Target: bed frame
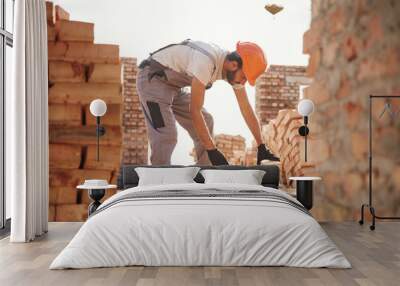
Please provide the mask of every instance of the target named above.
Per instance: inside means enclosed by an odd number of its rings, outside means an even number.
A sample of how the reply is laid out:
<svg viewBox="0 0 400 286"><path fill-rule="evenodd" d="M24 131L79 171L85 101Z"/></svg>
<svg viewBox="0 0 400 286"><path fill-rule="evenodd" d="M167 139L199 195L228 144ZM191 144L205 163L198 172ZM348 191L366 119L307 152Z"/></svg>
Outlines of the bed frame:
<svg viewBox="0 0 400 286"><path fill-rule="evenodd" d="M197 166L203 169L208 169L231 170L245 170L254 169L267 171L262 180L262 185L267 187L271 187L277 189L279 185L279 167L276 165L263 165L251 166L229 165L225 165L221 166ZM135 170L136 167L161 168L169 168L173 167L176 168L187 167L183 165L160 166L150 165L123 165L120 171L120 175L118 178L118 189L122 190L134 187L138 185L139 178ZM198 183L204 183L204 178L199 172L194 180Z"/></svg>

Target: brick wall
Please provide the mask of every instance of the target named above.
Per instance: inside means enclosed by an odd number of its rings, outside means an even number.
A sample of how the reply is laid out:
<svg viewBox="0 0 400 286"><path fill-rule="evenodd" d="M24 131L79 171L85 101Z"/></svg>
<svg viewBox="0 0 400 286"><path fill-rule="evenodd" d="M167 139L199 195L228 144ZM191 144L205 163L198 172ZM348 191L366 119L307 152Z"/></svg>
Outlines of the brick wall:
<svg viewBox="0 0 400 286"><path fill-rule="evenodd" d="M261 77L257 79L256 86L256 96L255 109L261 125L267 124L272 119L278 115L278 111L282 109L292 109L296 107L299 99L300 92L299 85L306 85L310 84L310 80L306 74L306 67L300 66L271 65L265 73Z"/></svg>
<svg viewBox="0 0 400 286"><path fill-rule="evenodd" d="M368 184L368 94L400 94L400 27L399 23L400 1L368 1L364 0L352 1L312 1L312 20L310 29L304 34L304 52L310 55L309 65L307 69L308 74L314 77L314 81L304 92L304 96L313 100L316 105L316 110L310 119L310 127L319 139L318 148L310 148L310 156L318 157L317 171L323 178L319 189L316 193L314 213L319 219L334 220L355 219L359 218L359 208L361 203L366 201ZM373 144L374 159L373 175L374 201L380 215L400 215L400 117L392 121L387 115L378 118L384 106L384 101L377 101L373 106L374 113L373 118L374 131ZM393 100L392 104L395 110L400 110L399 101Z"/></svg>
<svg viewBox="0 0 400 286"><path fill-rule="evenodd" d="M123 103L122 124L123 128L123 147L122 164L148 164L148 142L144 116L141 109L136 87L137 62L135 58L121 58L123 73L123 85L122 89Z"/></svg>

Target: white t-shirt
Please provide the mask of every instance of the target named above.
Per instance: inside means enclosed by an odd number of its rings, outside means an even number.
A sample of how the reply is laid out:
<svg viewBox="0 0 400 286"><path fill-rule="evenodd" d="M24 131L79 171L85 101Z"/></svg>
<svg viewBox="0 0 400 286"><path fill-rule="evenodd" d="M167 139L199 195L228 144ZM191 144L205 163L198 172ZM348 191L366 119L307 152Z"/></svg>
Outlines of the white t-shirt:
<svg viewBox="0 0 400 286"><path fill-rule="evenodd" d="M194 44L207 51L212 56L213 60L202 52L185 45L175 45L155 53L152 58L163 65L177 72L186 74L192 77L195 77L205 85L215 82L217 80L222 79L222 69L225 58L228 53L228 51L222 49L215 44L198 41L190 41ZM214 72L214 66L216 67Z"/></svg>

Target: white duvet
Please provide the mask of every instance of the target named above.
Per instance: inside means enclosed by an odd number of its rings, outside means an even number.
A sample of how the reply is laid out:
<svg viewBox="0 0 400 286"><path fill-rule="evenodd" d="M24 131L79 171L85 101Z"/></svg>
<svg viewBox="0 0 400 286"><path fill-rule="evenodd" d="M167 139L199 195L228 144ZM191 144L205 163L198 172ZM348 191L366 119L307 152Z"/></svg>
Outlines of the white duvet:
<svg viewBox="0 0 400 286"><path fill-rule="evenodd" d="M272 195L280 196L299 204L296 200L281 191L261 186L230 184L200 184L194 183L157 186L145 186L132 188L118 193L104 202L99 208L98 213L89 218L71 241L50 265L50 269L106 267L135 265L156 266L274 266L315 267L350 268L350 263L313 218L306 213L291 205L272 200L265 200L261 198L229 197L189 197L157 198L133 200L120 200L137 192L179 190L206 192L210 189L220 191L243 191L260 190Z"/></svg>

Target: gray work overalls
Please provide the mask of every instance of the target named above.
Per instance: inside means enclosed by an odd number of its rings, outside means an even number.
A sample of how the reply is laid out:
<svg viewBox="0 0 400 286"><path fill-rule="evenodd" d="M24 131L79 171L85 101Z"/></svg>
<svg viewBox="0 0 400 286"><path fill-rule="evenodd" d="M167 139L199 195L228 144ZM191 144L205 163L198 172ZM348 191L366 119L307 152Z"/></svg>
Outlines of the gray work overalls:
<svg viewBox="0 0 400 286"><path fill-rule="evenodd" d="M171 165L171 156L177 142L177 134L176 121L187 131L193 140L197 158L197 163L203 165L211 165L206 151L199 139L194 128L190 112L191 93L182 90L183 87L191 86L192 81L192 77L183 73L179 73L169 68L164 66L152 59L152 55L162 50L174 45L186 45L198 51L212 59L214 66L213 74L216 69L216 60L206 51L189 40L186 40L181 43L169 45L151 53L149 58L143 61L139 66L139 71L137 75L137 89L143 112L146 118L146 124L151 150L150 160L153 165ZM201 111L211 135L213 135L213 117L203 108ZM210 88L210 84L206 87Z"/></svg>

